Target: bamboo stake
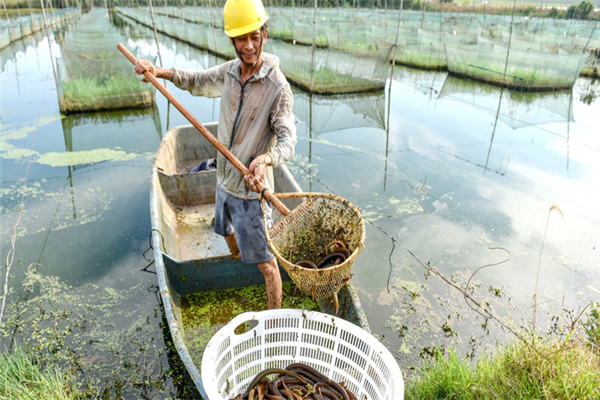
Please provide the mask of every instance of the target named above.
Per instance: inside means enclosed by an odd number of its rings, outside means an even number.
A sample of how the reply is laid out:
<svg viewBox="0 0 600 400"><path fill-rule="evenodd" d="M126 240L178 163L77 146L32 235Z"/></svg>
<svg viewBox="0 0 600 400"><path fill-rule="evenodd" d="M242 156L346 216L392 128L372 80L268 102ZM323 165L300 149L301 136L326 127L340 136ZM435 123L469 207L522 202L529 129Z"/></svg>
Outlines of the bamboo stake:
<svg viewBox="0 0 600 400"><path fill-rule="evenodd" d="M311 59L310 80L310 90L311 94L313 92L314 82L314 70L316 43L316 20L317 6L318 0L314 0L313 26L312 51Z"/></svg>
<svg viewBox="0 0 600 400"><path fill-rule="evenodd" d="M506 79L507 69L509 58L511 45L514 20L516 4L516 0L513 0L513 4L511 20L510 28L509 33L509 38L504 69L503 76L503 84L507 83L506 82Z"/></svg>
<svg viewBox="0 0 600 400"><path fill-rule="evenodd" d="M48 41L49 48L54 77L55 79L55 83L58 93L58 81L54 58L52 48L51 38L50 38L48 26L48 22L46 14L43 0L40 0L40 4L41 4L44 21L45 26L45 30Z"/></svg>

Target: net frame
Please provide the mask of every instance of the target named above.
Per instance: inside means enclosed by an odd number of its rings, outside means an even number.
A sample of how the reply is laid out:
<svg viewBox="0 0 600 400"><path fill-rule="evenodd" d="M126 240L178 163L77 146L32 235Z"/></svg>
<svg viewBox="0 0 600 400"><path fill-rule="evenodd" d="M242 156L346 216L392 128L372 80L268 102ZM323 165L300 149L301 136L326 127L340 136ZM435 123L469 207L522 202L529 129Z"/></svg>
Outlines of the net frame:
<svg viewBox="0 0 600 400"><path fill-rule="evenodd" d="M343 286L349 282L352 276L351 270L354 262L360 251L364 247L365 233L364 221L358 209L348 201L338 196L326 193L277 193L276 197L280 199L291 198L306 198L291 213L277 221L272 228L268 230L267 214L263 212L263 220L265 228L267 241L276 258L300 291L306 294L310 294L315 298L326 298L337 294ZM347 259L340 264L319 269L313 269L299 266L289 259L298 238L304 235L317 235L325 231L314 228L316 224L323 224L328 232L335 232L340 236L320 239L327 244L337 240L344 242L351 254ZM263 211L266 205L263 197Z"/></svg>

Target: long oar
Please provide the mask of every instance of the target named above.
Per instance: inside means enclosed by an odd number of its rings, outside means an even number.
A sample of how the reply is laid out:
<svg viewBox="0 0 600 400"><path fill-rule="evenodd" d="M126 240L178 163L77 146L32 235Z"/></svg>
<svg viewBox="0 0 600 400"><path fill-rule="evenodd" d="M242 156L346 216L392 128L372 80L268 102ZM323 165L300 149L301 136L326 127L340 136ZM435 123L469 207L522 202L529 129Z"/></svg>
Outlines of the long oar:
<svg viewBox="0 0 600 400"><path fill-rule="evenodd" d="M172 95L153 75L146 71L144 75L148 81L152 83L182 114L216 149L220 152L244 175L250 174L249 170L216 138ZM262 193L262 196L272 203L275 208L285 216L290 215L290 211L270 190L269 192L261 182L257 186L258 191ZM131 53L120 43L116 46L122 54L134 65L137 61L135 56Z"/></svg>

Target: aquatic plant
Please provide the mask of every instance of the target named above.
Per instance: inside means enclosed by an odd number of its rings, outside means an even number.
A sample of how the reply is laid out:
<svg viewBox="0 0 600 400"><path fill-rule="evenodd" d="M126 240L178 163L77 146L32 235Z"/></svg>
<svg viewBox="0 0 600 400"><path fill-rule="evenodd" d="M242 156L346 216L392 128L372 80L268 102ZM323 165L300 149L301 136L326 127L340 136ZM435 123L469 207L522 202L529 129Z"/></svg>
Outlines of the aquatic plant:
<svg viewBox="0 0 600 400"><path fill-rule="evenodd" d="M181 305L183 332L192 358L200 365L204 349L209 341L215 333L235 316L247 311L267 310L266 289L264 285L258 285L237 289L195 292L185 295L182 299ZM285 281L283 285L282 308L296 308L315 311L321 311L320 306L308 296L300 295L291 281Z"/></svg>
<svg viewBox="0 0 600 400"><path fill-rule="evenodd" d="M158 295L155 309L147 314L139 313L139 309L126 306L137 302L154 289L140 279L139 271L134 271L135 276L127 278L140 283L126 289L90 284L72 287L52 276L46 276L37 272L42 266L30 266L20 289L21 295L8 305L6 319L0 327L0 344L9 353L14 352L14 343L20 343L22 348L35 354L38 365L59 368L72 378L71 387L85 398L112 399L117 398L140 398L140 394L152 398L176 397L177 389L173 387L174 383L183 383L185 378L184 367L176 369L180 362L169 341L170 337L159 304Z"/></svg>

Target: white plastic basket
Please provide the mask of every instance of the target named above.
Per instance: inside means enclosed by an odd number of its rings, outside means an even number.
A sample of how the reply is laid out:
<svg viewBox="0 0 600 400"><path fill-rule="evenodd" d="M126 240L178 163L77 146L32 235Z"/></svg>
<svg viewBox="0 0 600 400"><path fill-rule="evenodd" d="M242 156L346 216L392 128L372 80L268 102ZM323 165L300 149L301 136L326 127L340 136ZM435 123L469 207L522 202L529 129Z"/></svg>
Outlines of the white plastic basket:
<svg viewBox="0 0 600 400"><path fill-rule="evenodd" d="M305 363L337 382L342 382L360 400L402 400L404 395L404 384L401 370L391 353L371 334L348 321L323 313L294 309L280 309L245 313L234 318L211 338L203 355L201 371L203 385L210 400L228 400L246 390L247 386L256 375L267 368L284 368L295 362ZM245 332L237 334L240 328L244 328Z"/></svg>

